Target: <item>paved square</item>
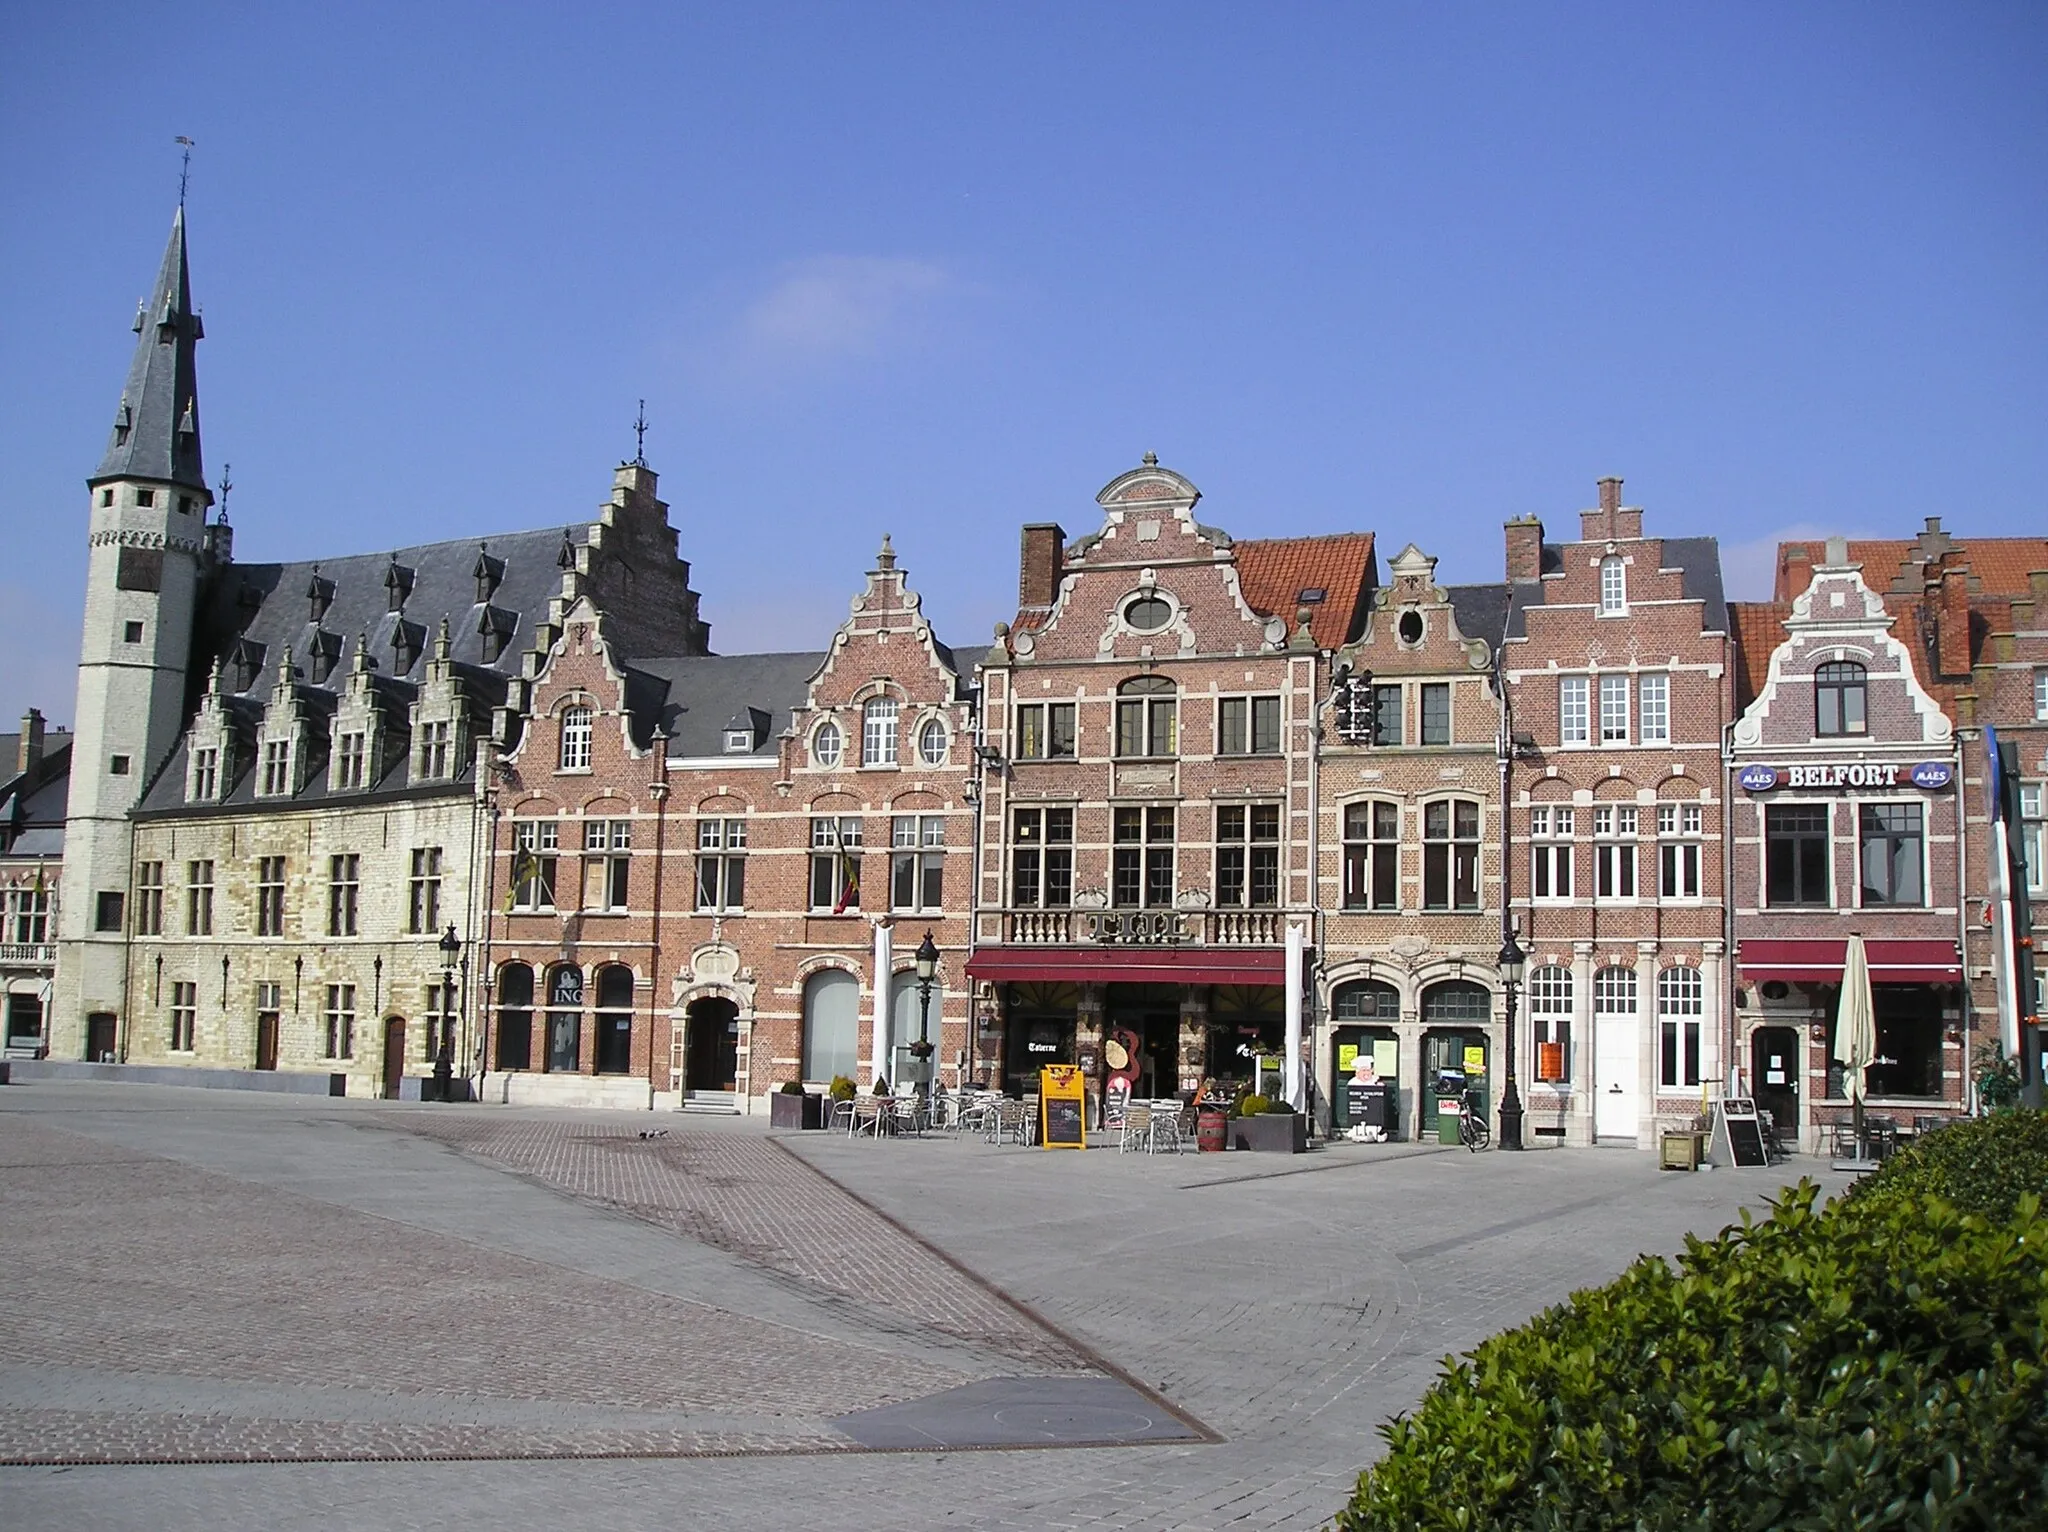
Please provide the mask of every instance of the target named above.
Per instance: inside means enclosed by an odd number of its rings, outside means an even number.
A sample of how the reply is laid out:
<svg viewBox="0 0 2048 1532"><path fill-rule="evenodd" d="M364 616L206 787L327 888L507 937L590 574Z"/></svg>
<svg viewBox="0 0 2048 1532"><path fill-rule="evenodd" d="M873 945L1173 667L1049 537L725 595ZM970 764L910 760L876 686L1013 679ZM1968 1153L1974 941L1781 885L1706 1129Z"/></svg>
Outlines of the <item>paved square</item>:
<svg viewBox="0 0 2048 1532"><path fill-rule="evenodd" d="M1336 1146L1304 1158L1053 1153L939 1138L878 1143L766 1130L752 1121L266 1098L226 1092L68 1084L0 1090L0 1461L0 1523L12 1527L443 1526L854 1527L885 1519L909 1527L1317 1527L1342 1503L1386 1416L1413 1405L1446 1355L1764 1200L1786 1176L1659 1174L1650 1156L1619 1151L1473 1155L1426 1146Z"/></svg>

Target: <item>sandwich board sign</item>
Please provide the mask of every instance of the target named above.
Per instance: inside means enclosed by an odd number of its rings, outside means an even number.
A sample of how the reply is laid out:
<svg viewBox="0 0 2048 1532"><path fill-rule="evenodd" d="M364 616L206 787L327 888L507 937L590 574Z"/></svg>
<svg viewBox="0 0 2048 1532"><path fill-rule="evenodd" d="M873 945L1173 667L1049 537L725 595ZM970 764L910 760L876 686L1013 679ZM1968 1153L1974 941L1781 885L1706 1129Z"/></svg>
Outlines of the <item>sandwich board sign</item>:
<svg viewBox="0 0 2048 1532"><path fill-rule="evenodd" d="M1040 1145L1044 1148L1085 1148L1085 1090L1083 1072L1075 1065L1050 1065L1041 1069L1040 1112Z"/></svg>

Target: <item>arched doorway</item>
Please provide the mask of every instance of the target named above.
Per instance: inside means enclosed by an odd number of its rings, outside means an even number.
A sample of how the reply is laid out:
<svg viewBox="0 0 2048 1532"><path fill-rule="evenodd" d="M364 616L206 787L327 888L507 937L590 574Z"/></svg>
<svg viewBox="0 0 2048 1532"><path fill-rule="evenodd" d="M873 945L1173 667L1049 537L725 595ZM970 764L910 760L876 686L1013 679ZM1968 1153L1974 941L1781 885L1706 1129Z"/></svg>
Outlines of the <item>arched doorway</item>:
<svg viewBox="0 0 2048 1532"><path fill-rule="evenodd" d="M1487 1025L1491 1018L1491 993L1483 986L1468 980L1450 980L1430 986L1421 995L1421 1018L1423 1023L1421 1097L1416 1117L1422 1134L1434 1137L1438 1129L1439 1078L1443 1073L1462 1074L1471 1086L1477 1087L1480 1111L1490 1115L1490 1048Z"/></svg>
<svg viewBox="0 0 2048 1532"><path fill-rule="evenodd" d="M1331 1004L1331 1075L1327 1094L1333 1132L1341 1132L1351 1126L1347 1088L1361 1057L1373 1062L1377 1075L1398 1093L1400 1089L1398 1034L1395 1029L1400 1017L1400 995L1393 985L1369 979L1340 984L1333 993Z"/></svg>
<svg viewBox="0 0 2048 1532"><path fill-rule="evenodd" d="M404 1072L406 1025L404 1017L392 1016L386 1019L384 1026L382 1065L382 1098L389 1100L399 1100Z"/></svg>
<svg viewBox="0 0 2048 1532"><path fill-rule="evenodd" d="M598 969L596 976L596 1025L595 1072L601 1074L625 1074L631 1071L634 972L623 965L614 964Z"/></svg>
<svg viewBox="0 0 2048 1532"><path fill-rule="evenodd" d="M685 1012L685 1090L689 1092L709 1091L730 1092L736 1089L739 1022L737 1005L728 998L708 996L691 1001Z"/></svg>
<svg viewBox="0 0 2048 1532"><path fill-rule="evenodd" d="M583 998L583 977L579 967L563 963L549 970L547 978L547 1050L544 1067L551 1072L575 1073L580 1064L581 1009Z"/></svg>

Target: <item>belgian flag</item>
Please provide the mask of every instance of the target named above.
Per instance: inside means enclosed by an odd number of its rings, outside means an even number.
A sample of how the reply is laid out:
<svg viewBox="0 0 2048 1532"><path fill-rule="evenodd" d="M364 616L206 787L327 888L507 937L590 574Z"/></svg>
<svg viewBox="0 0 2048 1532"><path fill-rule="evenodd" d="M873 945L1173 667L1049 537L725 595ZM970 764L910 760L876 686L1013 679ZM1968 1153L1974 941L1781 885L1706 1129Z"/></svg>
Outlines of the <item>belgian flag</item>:
<svg viewBox="0 0 2048 1532"><path fill-rule="evenodd" d="M523 885L539 876L540 868L539 860L531 850L526 848L515 848L510 871L509 884L502 911L508 915L513 912Z"/></svg>

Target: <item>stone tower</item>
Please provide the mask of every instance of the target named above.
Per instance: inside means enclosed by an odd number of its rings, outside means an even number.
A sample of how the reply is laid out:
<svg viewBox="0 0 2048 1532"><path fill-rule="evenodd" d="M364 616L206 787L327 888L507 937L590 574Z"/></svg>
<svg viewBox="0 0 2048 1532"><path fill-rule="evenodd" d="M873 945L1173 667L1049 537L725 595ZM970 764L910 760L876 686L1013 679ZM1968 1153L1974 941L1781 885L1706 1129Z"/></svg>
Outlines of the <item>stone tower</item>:
<svg viewBox="0 0 2048 1532"><path fill-rule="evenodd" d="M152 294L135 315L136 347L102 462L89 480L89 559L59 920L59 952L51 1044L54 1058L125 1054L124 944L132 922L130 810L174 746L182 722L210 495L203 474L194 353L203 328L191 301L184 218L180 205Z"/></svg>

